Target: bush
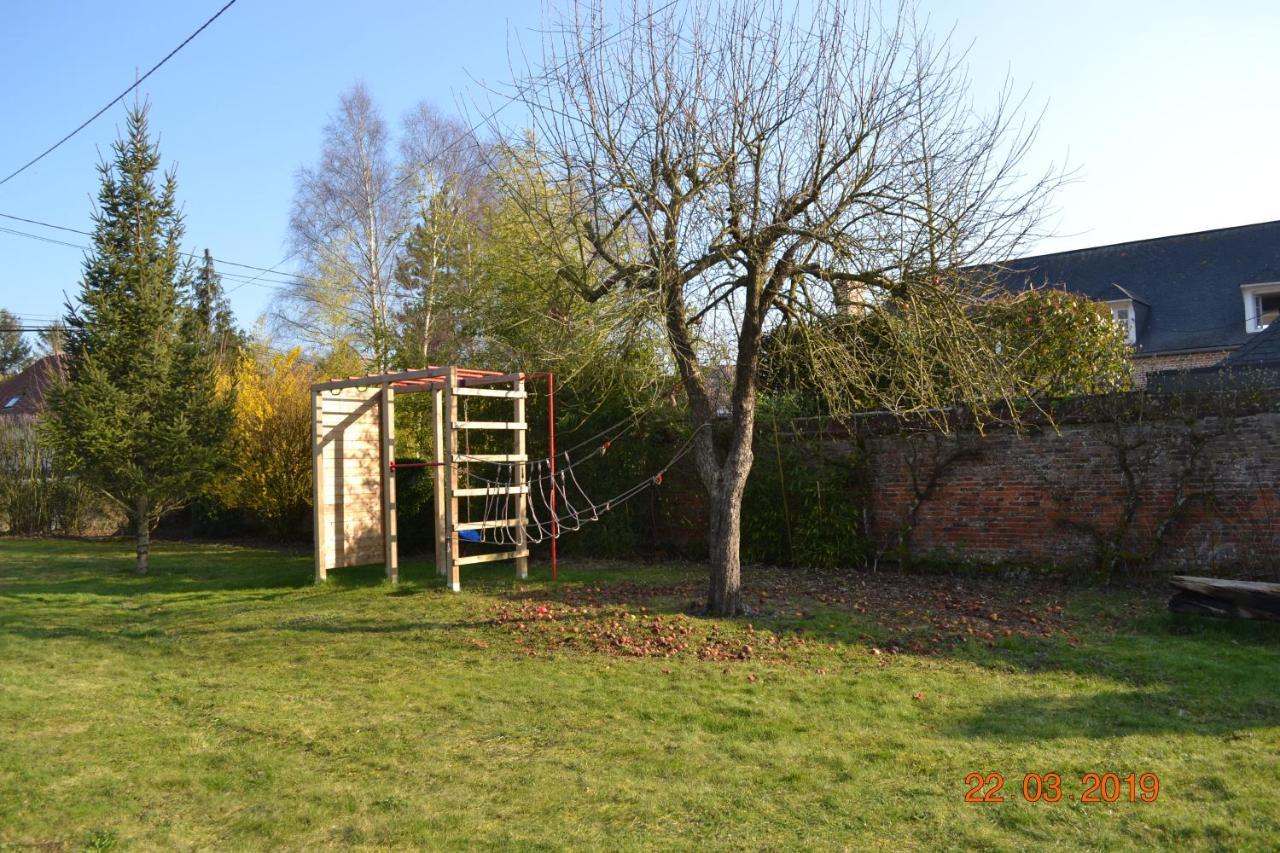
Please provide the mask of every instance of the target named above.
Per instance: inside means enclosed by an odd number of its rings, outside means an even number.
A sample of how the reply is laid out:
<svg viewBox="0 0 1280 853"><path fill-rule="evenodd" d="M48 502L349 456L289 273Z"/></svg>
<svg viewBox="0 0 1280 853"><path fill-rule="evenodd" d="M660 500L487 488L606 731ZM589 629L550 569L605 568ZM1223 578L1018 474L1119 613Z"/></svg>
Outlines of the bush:
<svg viewBox="0 0 1280 853"><path fill-rule="evenodd" d="M209 492L224 508L246 510L260 518L273 535L296 540L305 534L312 495L311 421L310 390L314 370L301 361L297 348L287 353L272 353L262 346L243 349L232 376L223 382L235 386L234 423L230 445L230 472L216 480Z"/></svg>
<svg viewBox="0 0 1280 853"><path fill-rule="evenodd" d="M78 535L96 529L113 529L118 526L118 520L102 498L78 479L61 471L49 450L42 444L39 431L33 421L0 422L0 525L11 535L61 534Z"/></svg>

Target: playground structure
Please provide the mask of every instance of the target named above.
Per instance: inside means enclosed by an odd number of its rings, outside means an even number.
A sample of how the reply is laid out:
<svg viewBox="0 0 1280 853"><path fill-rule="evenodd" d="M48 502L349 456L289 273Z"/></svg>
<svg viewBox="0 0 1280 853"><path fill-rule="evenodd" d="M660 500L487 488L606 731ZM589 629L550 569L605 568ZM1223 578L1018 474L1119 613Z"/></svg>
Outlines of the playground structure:
<svg viewBox="0 0 1280 853"><path fill-rule="evenodd" d="M696 427L659 470L604 500L594 501L581 484L576 469L589 460L604 456L611 446L639 424L639 412L557 453L555 441L555 375L512 373L447 366L392 372L320 382L312 385L312 423L316 581L325 581L330 569L382 562L389 580L397 583L399 574L395 472L398 468L423 467L434 469L435 565L453 591L460 591L461 566L505 560L514 561L518 578L528 577L529 544L550 542L552 578L557 578L557 540L663 482L666 471L692 450L695 437L711 424ZM428 392L433 393L433 461L396 462L395 407L397 395ZM526 381L545 377L548 389L548 457L530 460L527 452ZM478 398L512 403L510 420L474 420L468 414L468 401ZM505 452L472 452L470 434L475 431L511 435ZM463 543L477 543L507 549L463 554ZM470 500L484 498L483 512L474 520ZM483 465L488 477L472 469Z"/></svg>
<svg viewBox="0 0 1280 853"><path fill-rule="evenodd" d="M385 373L316 383L312 387L315 564L317 581L326 580L329 569L384 562L388 579L396 583L399 574L395 474L397 467L431 467L435 469L435 565L453 591L459 591L462 565L513 559L518 577L527 577L529 533L526 398L526 374L446 366ZM397 395L430 391L434 401L434 459L428 463L395 463L395 404ZM502 399L514 405L510 420L467 420L465 402L470 398ZM469 431L497 431L511 434L510 453L470 453ZM484 480L480 486L460 485L459 466L473 462L498 464L508 473L502 481ZM549 531L554 555L557 530L554 419L551 432ZM472 497L486 498L485 516L479 521L463 520L459 502ZM511 550L463 555L462 542L503 542ZM543 374L548 379L554 416L554 376ZM463 400L463 416L459 417L459 400Z"/></svg>

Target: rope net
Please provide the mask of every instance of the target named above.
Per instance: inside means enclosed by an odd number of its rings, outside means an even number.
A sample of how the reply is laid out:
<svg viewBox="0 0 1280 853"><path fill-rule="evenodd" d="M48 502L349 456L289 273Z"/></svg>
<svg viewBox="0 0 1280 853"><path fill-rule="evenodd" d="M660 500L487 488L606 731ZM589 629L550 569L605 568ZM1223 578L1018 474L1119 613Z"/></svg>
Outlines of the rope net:
<svg viewBox="0 0 1280 853"><path fill-rule="evenodd" d="M612 444L636 426L636 418L630 418L555 455L526 462L527 495L513 493L519 462L491 462L464 454L457 457L464 476L486 490L481 520L494 525L467 532L466 541L495 545L519 545L516 501L527 500L526 543L538 544L581 529L584 524L600 520L601 515L616 509L648 489L661 484L666 472L691 452L698 434L709 425L704 424L693 431L655 473L602 500L593 499L579 480L578 469L589 461L605 456ZM490 464L492 476L484 476L471 470L474 463Z"/></svg>

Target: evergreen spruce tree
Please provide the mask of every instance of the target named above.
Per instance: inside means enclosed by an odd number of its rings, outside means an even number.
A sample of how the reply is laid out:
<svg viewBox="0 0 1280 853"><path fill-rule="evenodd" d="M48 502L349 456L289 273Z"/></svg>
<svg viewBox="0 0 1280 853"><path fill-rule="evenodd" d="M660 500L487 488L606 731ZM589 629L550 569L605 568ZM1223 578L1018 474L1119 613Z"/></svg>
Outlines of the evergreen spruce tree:
<svg viewBox="0 0 1280 853"><path fill-rule="evenodd" d="M210 251L206 248L200 265L195 275L193 288L194 308L201 329L211 340L214 351L221 362L228 363L243 342L242 334L236 329L230 305L222 286L221 277L216 271Z"/></svg>
<svg viewBox="0 0 1280 853"><path fill-rule="evenodd" d="M192 303L190 265L183 262L179 247L184 225L175 200L176 184L173 172L158 177L159 149L149 139L146 107L136 107L128 112L125 135L113 145L113 157L99 166L101 181L91 255L86 258L78 305L68 305L68 379L53 390L47 430L72 471L122 507L136 536L137 573L148 570L151 531L161 516L193 498L222 467L231 419L231 401L216 394L214 354L208 336L199 333L201 321Z"/></svg>

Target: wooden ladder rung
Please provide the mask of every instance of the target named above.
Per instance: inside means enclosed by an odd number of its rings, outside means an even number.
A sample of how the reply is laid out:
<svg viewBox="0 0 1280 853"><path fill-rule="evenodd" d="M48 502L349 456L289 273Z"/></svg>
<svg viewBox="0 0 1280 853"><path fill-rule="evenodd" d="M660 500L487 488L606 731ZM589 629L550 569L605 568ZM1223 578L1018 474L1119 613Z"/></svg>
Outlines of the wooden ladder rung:
<svg viewBox="0 0 1280 853"><path fill-rule="evenodd" d="M517 399L524 399L528 396L526 391L509 390L479 387L459 387L454 389L453 393L459 396L488 397L494 398Z"/></svg>
<svg viewBox="0 0 1280 853"><path fill-rule="evenodd" d="M521 485L517 486L499 486L479 488L463 488L454 490L453 495L460 497L473 497L501 495L528 494L529 489L527 485Z"/></svg>
<svg viewBox="0 0 1280 853"><path fill-rule="evenodd" d="M463 565L513 559L527 557L529 553L528 550L517 550L519 551L501 552L474 555L463 557L459 557L455 559L455 563L459 565Z"/></svg>
<svg viewBox="0 0 1280 853"><path fill-rule="evenodd" d="M455 530L477 530L519 526L521 522L517 519L504 519L502 520L490 520L475 522L464 522L456 524Z"/></svg>
<svg viewBox="0 0 1280 853"><path fill-rule="evenodd" d="M527 424L522 422L483 421L457 421L454 425L454 430L527 430Z"/></svg>
<svg viewBox="0 0 1280 853"><path fill-rule="evenodd" d="M502 462L527 462L528 458L526 454L456 454L455 460L461 462L491 462L495 463Z"/></svg>

